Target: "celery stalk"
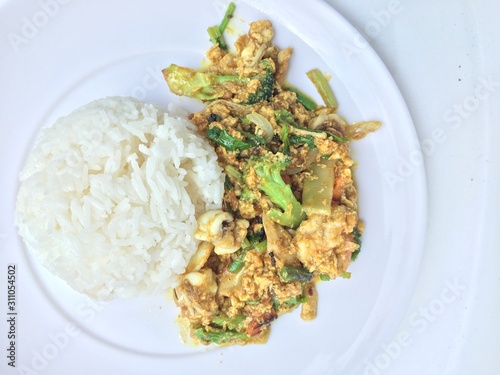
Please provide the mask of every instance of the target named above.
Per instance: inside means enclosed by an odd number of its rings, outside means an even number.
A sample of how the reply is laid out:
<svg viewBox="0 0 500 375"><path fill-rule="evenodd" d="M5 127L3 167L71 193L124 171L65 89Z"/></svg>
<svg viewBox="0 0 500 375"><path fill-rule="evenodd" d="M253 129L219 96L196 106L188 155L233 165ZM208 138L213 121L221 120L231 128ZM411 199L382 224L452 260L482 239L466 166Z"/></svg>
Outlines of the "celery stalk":
<svg viewBox="0 0 500 375"><path fill-rule="evenodd" d="M312 164L311 169L312 172L311 177L304 180L302 203L303 208L306 214L320 214L329 215L331 212L331 203L333 195L334 181L334 161L328 160L321 160L320 162Z"/></svg>
<svg viewBox="0 0 500 375"><path fill-rule="evenodd" d="M312 81L327 107L332 107L335 111L338 107L338 103L333 91L329 85L327 80L324 76L319 69L314 69L306 73L308 78Z"/></svg>

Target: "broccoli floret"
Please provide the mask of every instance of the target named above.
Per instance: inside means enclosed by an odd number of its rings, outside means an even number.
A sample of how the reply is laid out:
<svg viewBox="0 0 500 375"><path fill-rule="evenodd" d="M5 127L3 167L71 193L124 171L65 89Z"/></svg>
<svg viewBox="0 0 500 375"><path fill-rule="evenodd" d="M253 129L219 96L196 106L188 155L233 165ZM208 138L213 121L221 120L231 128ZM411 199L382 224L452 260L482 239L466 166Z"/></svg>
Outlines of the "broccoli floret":
<svg viewBox="0 0 500 375"><path fill-rule="evenodd" d="M264 73L262 77L259 77L260 83L255 93L250 93L247 100L247 104L253 104L269 100L274 92L275 81L274 72L271 65L269 61L264 60L260 63L264 65Z"/></svg>
<svg viewBox="0 0 500 375"><path fill-rule="evenodd" d="M175 64L171 64L168 68L163 69L163 75L171 91L175 94L181 96L186 96L201 100L213 100L223 97L226 91L224 84L228 82L237 82L244 83L248 82L248 78L241 78L236 75L219 76L213 73L203 73L190 68L179 66Z"/></svg>
<svg viewBox="0 0 500 375"><path fill-rule="evenodd" d="M224 168L226 175L226 180L229 180L230 184L232 179L237 185L241 187L241 191L239 195L239 199L243 201L248 201L253 202L257 200L258 198L256 190L251 188L246 185L242 173L232 166L228 165ZM231 188L233 187L232 183Z"/></svg>
<svg viewBox="0 0 500 375"><path fill-rule="evenodd" d="M224 169L226 174L226 179L232 178L238 185L242 187L241 192L239 198L244 201L256 201L257 197L254 189L249 188L245 183L243 176L240 171L239 171L234 167L230 165L226 165Z"/></svg>
<svg viewBox="0 0 500 375"><path fill-rule="evenodd" d="M268 196L272 203L276 204L281 210L274 208L269 210L267 213L270 218L281 225L296 229L306 217L301 205L293 194L290 185L286 184L281 177L281 172L291 163L291 158L279 153L274 155L269 153L262 156L256 156L250 159L247 165L247 174L250 168L253 169L258 179L257 188Z"/></svg>
<svg viewBox="0 0 500 375"><path fill-rule="evenodd" d="M256 190L251 189L247 186L243 186L242 190L239 196L239 198L243 201L255 202L258 198L258 194L254 191Z"/></svg>
<svg viewBox="0 0 500 375"><path fill-rule="evenodd" d="M269 100L273 93L274 89L274 73L270 63L267 61L262 61L265 67L263 76L247 78L236 75L219 75L210 72L206 73L198 71L193 69L172 64L168 67L162 70L165 79L172 93L181 96L185 96L205 101L214 100L224 97L228 91L225 83L235 83L243 87L252 79L259 79L260 83L258 88L255 93L250 93L246 104L254 104L260 102Z"/></svg>

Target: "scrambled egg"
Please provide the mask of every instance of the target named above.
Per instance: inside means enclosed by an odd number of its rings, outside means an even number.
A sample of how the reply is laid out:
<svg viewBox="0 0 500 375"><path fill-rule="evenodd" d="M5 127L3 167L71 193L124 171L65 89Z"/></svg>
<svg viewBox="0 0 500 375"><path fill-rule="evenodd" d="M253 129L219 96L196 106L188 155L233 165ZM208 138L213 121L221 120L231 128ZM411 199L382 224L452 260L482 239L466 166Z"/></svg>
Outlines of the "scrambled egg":
<svg viewBox="0 0 500 375"><path fill-rule="evenodd" d="M295 92L286 88L285 79L293 49L289 48L281 50L271 43L275 31L268 20L251 23L249 33L240 37L235 43L236 53L229 53L216 44L206 53L211 63L204 73L233 77L219 87L216 100L209 100L205 109L190 116L201 132L207 133L217 153L219 163L227 173L226 186L222 211L209 212L200 217L197 238L201 240L200 246L174 291L174 299L193 338L204 344L241 344L265 342L272 322L280 315L301 307L303 320L312 320L316 317L318 298L315 285L318 281L345 276L352 256L360 247L359 236L363 229L357 213L357 194L351 171L353 163L349 155L349 143L346 138L347 123L336 113L336 109L323 106L307 109ZM274 171L272 165L267 167L272 175L268 184L282 186L271 194L262 177L264 173L254 161L263 159L278 163L287 160L280 169ZM258 92L271 73L270 91ZM272 195L287 194L290 202L282 202ZM320 166L325 177L315 175L314 166ZM315 186L329 180L328 186Z"/></svg>

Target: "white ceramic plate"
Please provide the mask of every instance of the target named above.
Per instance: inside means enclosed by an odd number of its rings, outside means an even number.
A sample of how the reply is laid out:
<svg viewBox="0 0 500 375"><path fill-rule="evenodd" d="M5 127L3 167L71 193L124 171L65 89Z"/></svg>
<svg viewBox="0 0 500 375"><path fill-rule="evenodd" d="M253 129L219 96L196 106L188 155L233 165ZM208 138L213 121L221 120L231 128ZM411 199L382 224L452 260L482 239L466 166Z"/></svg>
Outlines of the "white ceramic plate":
<svg viewBox="0 0 500 375"><path fill-rule="evenodd" d="M381 61L353 28L330 7L319 1L290 1L286 4L261 0L238 2L230 33L233 37L247 31L248 22L265 18L272 20L276 30L275 44L283 48L291 45L295 49L288 81L314 96L315 90L304 74L312 68L319 68L332 76L331 82L340 104L340 113L350 121L381 120L383 128L353 145L354 157L359 163L356 172L360 195L360 214L366 225L361 256L350 268L352 279L319 284L320 301L318 318L312 322L301 322L298 312L281 317L274 325L267 345L225 348L187 347L180 343L174 321L177 311L172 301L163 296L98 304L77 293L39 267L25 251L13 225L14 200L18 187L17 176L41 128L49 126L59 117L94 99L112 95L130 95L162 105L172 102L187 109L200 108L198 103L171 95L161 76L161 69L171 63L198 67L209 45L206 28L219 22L227 5L225 1L187 1L173 4L158 0L90 2L54 0L36 3L7 2L0 10L3 21L0 32L7 37L1 40L0 96L4 104L0 156L2 169L1 206L7 208L1 218L2 246L2 273L10 262L18 266L18 330L25 333L16 344L18 366L42 373L61 374L72 365L72 374L145 373L188 373L210 369L220 372L249 374L255 371L292 374L361 373L367 368L363 360L391 339L411 297L425 237L426 211L425 173L421 167L409 165L409 172L400 168L409 150L419 151L418 141L404 101ZM47 322L47 326L36 330L40 322ZM75 330L67 329L68 322L76 325Z"/></svg>

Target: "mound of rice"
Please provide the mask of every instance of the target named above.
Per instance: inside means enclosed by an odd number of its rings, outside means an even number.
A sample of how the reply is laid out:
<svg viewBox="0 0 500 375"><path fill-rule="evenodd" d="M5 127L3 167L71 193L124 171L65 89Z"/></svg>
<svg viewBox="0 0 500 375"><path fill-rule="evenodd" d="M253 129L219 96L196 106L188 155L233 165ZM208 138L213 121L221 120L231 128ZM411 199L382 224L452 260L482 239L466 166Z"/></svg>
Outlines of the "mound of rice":
<svg viewBox="0 0 500 375"><path fill-rule="evenodd" d="M216 154L206 140L197 134L195 126L179 110L169 107L170 113L154 106L131 98L113 97L95 101L58 120L54 125L43 132L20 175L21 184L16 203L16 222L20 233L30 251L53 273L57 275L78 291L100 300L122 297L144 296L165 290L175 284L178 275L182 273L197 245L193 235L196 228L196 217L207 210L220 208L223 192L223 173L217 163Z"/></svg>

